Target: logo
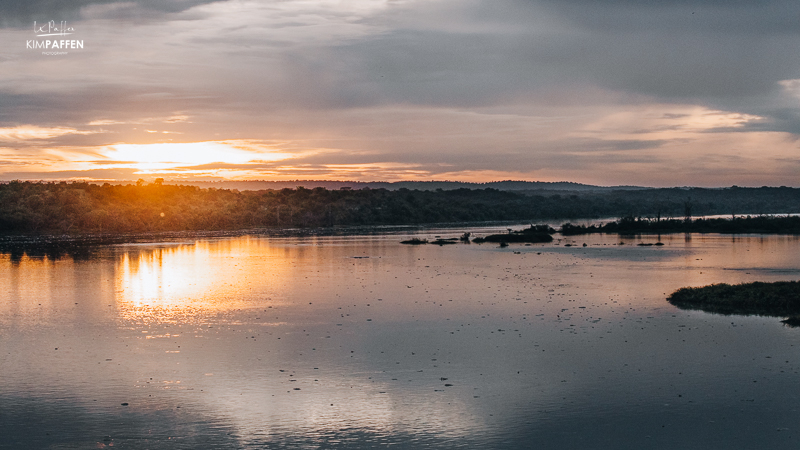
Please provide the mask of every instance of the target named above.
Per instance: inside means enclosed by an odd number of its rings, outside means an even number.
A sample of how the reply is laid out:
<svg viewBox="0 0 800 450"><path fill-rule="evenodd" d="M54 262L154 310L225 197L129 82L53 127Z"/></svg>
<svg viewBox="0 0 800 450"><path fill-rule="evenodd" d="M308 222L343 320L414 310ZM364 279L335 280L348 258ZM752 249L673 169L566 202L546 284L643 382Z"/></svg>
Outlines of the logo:
<svg viewBox="0 0 800 450"><path fill-rule="evenodd" d="M57 56L66 55L70 52L63 50L72 49L84 49L84 41L73 39L33 39L26 41L26 49L41 50L43 55L52 56ZM55 36L64 37L74 34L75 29L68 25L66 21L56 22L52 20L43 24L34 22L33 26L34 32L38 38Z"/></svg>

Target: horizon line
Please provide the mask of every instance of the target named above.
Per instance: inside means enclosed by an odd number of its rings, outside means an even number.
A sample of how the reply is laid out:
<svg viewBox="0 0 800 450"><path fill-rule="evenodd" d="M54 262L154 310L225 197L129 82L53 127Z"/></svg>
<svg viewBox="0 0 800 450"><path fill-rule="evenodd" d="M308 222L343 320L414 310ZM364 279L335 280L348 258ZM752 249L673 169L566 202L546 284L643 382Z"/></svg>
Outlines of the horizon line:
<svg viewBox="0 0 800 450"><path fill-rule="evenodd" d="M510 179L486 181L432 180L363 181L351 180L305 179L283 180L268 180L264 179L242 180L225 179L221 180L191 180L169 179L164 178L163 184L178 185L184 185L188 183L304 183L379 184L424 183L448 183L470 185L483 185L505 183L524 183L553 185L558 184L569 184L592 188L624 188L647 189L719 189L742 188L756 189L763 188L775 188L800 189L800 186L773 185L745 186L735 184L728 186L693 186L689 185L655 186L633 185L597 185L571 181L544 181L516 180ZM8 184L13 182L48 183L83 183L101 185L106 183L111 184L136 184L138 180L126 179L115 180L109 179L92 180L70 179L0 179L0 184ZM149 180L142 178L145 182L151 183L156 179L163 177L148 177Z"/></svg>

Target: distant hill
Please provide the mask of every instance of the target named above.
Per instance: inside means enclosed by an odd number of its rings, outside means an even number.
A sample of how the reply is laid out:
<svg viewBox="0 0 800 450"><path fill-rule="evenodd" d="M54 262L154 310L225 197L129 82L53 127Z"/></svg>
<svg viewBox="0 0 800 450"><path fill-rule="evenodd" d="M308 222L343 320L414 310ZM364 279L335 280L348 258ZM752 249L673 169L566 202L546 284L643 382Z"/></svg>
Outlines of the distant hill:
<svg viewBox="0 0 800 450"><path fill-rule="evenodd" d="M329 190L336 190L349 188L355 190L367 188L372 189L378 189L397 190L402 189L430 191L440 189L444 190L469 189L483 189L490 188L505 191L525 191L532 190L563 191L588 191L629 190L646 189L641 187L626 186L603 187L570 182L550 182L516 181L511 180L482 183L477 183L453 181L415 181L381 182L339 181L313 180L278 181L255 180L251 181L198 181L168 180L164 184L172 184L189 185L204 188L209 188L245 190L256 190L294 188L300 186L310 189L317 187L323 187Z"/></svg>

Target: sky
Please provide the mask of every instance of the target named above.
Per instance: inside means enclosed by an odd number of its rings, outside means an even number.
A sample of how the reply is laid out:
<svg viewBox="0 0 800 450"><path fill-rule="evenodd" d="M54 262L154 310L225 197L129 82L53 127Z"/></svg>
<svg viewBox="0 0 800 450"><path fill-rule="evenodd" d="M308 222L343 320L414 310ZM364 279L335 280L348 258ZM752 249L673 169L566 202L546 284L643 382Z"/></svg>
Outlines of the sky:
<svg viewBox="0 0 800 450"><path fill-rule="evenodd" d="M795 0L231 0L78 0L69 2L0 0L0 179L112 181L163 178L176 181L233 179L398 181L403 180L454 180L483 182L500 180L567 181L601 185L680 186L800 186L800 3ZM79 40L83 48L29 49L30 41ZM45 36L50 21L68 35Z"/></svg>

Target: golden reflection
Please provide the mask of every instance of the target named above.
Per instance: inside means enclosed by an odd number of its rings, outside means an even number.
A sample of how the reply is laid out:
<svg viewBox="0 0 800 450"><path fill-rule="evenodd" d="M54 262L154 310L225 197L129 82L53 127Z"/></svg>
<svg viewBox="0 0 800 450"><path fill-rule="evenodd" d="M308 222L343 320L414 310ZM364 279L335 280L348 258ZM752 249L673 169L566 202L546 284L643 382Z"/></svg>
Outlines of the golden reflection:
<svg viewBox="0 0 800 450"><path fill-rule="evenodd" d="M275 289L289 274L290 264L277 248L271 247L263 240L243 238L234 240L205 241L141 250L134 248L124 252L117 260L115 285L121 318L140 321L169 322L184 321L252 306L278 304L283 296Z"/></svg>
<svg viewBox="0 0 800 450"><path fill-rule="evenodd" d="M109 281L111 277L109 268L99 264L78 265L70 258L53 258L45 256L14 255L0 252L0 324L12 322L20 326L38 326L62 321L89 322L100 317L107 321L109 301L113 296L113 286Z"/></svg>

